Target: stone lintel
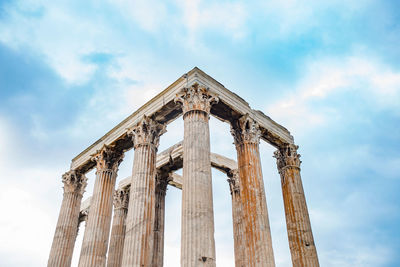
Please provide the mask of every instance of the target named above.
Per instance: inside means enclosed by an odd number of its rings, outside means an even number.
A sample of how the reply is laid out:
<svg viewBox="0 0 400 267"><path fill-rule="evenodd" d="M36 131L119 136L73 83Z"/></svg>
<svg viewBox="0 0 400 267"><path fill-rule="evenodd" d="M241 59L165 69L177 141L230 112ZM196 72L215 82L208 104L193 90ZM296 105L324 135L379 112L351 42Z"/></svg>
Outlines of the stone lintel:
<svg viewBox="0 0 400 267"><path fill-rule="evenodd" d="M182 108L173 101L177 93L181 92L182 89L196 83L207 88L218 96L219 100L218 104L213 105L211 109L211 114L222 121L229 122L242 116L247 114L259 124L262 133L261 138L276 147L281 147L285 144L293 144L293 138L288 130L277 123L260 111L251 109L248 103L240 97L227 89L220 83L196 67L181 77L163 91L157 95L99 139L73 159L71 163L71 169L76 170L80 170L83 174L94 167L94 163L90 160L90 156L104 145L113 145L126 151L133 147L132 139L127 136L128 129L138 123L144 115L151 117L156 121L163 124L168 124L174 120L182 114Z"/></svg>

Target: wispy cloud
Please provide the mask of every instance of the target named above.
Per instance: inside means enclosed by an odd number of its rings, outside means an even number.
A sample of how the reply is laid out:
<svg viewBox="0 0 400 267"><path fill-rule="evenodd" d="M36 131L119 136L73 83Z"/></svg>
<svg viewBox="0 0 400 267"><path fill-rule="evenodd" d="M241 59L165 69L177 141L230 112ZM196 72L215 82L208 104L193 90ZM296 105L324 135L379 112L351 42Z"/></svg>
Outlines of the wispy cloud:
<svg viewBox="0 0 400 267"><path fill-rule="evenodd" d="M303 76L297 84L295 89L289 93L281 100L268 107L267 113L281 121L284 121L288 127L297 131L301 128L303 133L308 132L303 126L306 120L308 129L328 123L337 116L347 116L341 113L342 104L331 105L329 97L335 98L339 95L354 94L368 105L375 110L386 110L398 114L398 108L400 101L400 72L386 65L378 60L362 56L350 56L348 57L319 59L319 60L307 63L303 71ZM318 105L318 103L327 103L324 105Z"/></svg>

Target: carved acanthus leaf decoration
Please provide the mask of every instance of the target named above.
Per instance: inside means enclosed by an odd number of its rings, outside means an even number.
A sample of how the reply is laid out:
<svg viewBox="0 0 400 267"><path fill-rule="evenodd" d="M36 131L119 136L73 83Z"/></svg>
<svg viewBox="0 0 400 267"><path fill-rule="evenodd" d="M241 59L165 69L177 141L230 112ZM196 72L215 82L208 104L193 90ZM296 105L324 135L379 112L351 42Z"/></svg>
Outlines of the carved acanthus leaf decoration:
<svg viewBox="0 0 400 267"><path fill-rule="evenodd" d="M89 208L87 208L83 210L79 213L79 223L84 222L82 221L87 221L89 212Z"/></svg>
<svg viewBox="0 0 400 267"><path fill-rule="evenodd" d="M190 111L196 110L205 112L209 114L211 109L211 105L218 103L219 99L217 95L211 92L208 88L201 86L200 87L198 83L194 83L191 87L187 88L183 88L181 92L176 95L175 100L174 98L175 103L180 103L184 114Z"/></svg>
<svg viewBox="0 0 400 267"><path fill-rule="evenodd" d="M235 170L231 170L228 174L228 178L227 180L229 184L231 193L236 193L236 194L240 192L240 184L239 173L238 169L233 169Z"/></svg>
<svg viewBox="0 0 400 267"><path fill-rule="evenodd" d="M124 155L123 151L115 149L115 148L116 147L112 146L105 145L93 155L92 156L92 161L95 161L97 164L97 170L105 170L110 169L108 170L116 171L118 168L124 157Z"/></svg>
<svg viewBox="0 0 400 267"><path fill-rule="evenodd" d="M62 175L62 181L64 184L64 192L67 193L78 193L82 195L85 191L85 190L87 183L87 178L86 176L74 170L71 170Z"/></svg>
<svg viewBox="0 0 400 267"><path fill-rule="evenodd" d="M156 187L156 193L158 193L165 194L166 192L168 183L172 180L172 179L169 173L166 172L161 170L158 170L156 174L156 184L155 189Z"/></svg>
<svg viewBox="0 0 400 267"><path fill-rule="evenodd" d="M149 117L143 116L142 120L134 127L128 131L128 135L132 137L135 150L138 146L145 145L150 145L157 149L159 144L159 140L161 135L166 132L166 126L153 120Z"/></svg>
<svg viewBox="0 0 400 267"><path fill-rule="evenodd" d="M301 155L297 153L298 146L293 144L288 144L274 152L274 156L277 160L277 166L279 171L280 171L287 167L293 167L300 168L301 161L300 158Z"/></svg>
<svg viewBox="0 0 400 267"><path fill-rule="evenodd" d="M124 188L120 189L118 189L114 192L114 196L113 202L115 210L116 209L125 208L123 209L128 209L129 200L130 188Z"/></svg>
<svg viewBox="0 0 400 267"><path fill-rule="evenodd" d="M258 123L254 120L247 114L246 114L239 119L231 123L231 133L234 138L234 141L235 145L240 145L244 143L250 143L259 144L261 135L261 131Z"/></svg>

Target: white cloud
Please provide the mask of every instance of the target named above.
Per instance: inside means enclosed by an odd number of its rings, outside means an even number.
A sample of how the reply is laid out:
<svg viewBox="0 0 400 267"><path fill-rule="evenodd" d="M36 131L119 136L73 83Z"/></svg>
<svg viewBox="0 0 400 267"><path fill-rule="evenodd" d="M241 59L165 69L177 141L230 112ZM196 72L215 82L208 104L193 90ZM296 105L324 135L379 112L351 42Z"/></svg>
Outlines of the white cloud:
<svg viewBox="0 0 400 267"><path fill-rule="evenodd" d="M177 0L177 5L182 7L183 16L182 25L187 29L188 41L191 45L196 45L196 42L199 41L201 35L204 30L209 30L218 31L234 39L240 39L246 36L246 21L248 16L246 6L239 2L221 2L217 3L213 2L209 3L203 3L205 2L200 0L192 1L187 1Z"/></svg>
<svg viewBox="0 0 400 267"><path fill-rule="evenodd" d="M395 259L395 250L389 245L376 240L376 231L366 233L365 226L370 224L373 219L382 215L377 208L373 206L365 210L365 205L371 206L370 200L366 203L360 198L349 200L352 196L350 195L345 201L323 206L317 209L310 209L310 216L313 228L319 258L321 265L330 267L339 266L347 267L354 266L364 267L383 266L391 262ZM364 195L364 198L369 198Z"/></svg>
<svg viewBox="0 0 400 267"><path fill-rule="evenodd" d="M300 127L305 133L304 122L307 122L308 129L327 123L328 119L346 115L341 113L340 107L316 107L315 103L325 103L329 98L335 94L357 93L359 97L372 102L371 109L384 110L390 110L397 113L400 101L400 71L395 71L388 66L378 61L366 57L352 56L354 57L336 58L329 58L311 62L306 65L302 74L303 78L294 86L294 90L275 103L267 108L267 114L280 121L290 129L298 130Z"/></svg>
<svg viewBox="0 0 400 267"><path fill-rule="evenodd" d="M8 5L6 19L0 21L0 41L13 49L22 51L28 48L31 53L39 56L43 56L43 61L47 63L63 78L69 83L74 84L83 84L91 79L98 67L93 63L83 59L86 55L99 52L120 55L122 51L129 51L130 57L139 53L132 49L132 44L125 34L122 35L118 28L109 23L109 18L103 13L93 16L93 10L89 11L87 16L83 16L69 1L58 1L53 3L43 2L19 1L17 5ZM40 15L34 16L27 16L25 10L32 10L43 10ZM142 16L148 17L148 12ZM143 55L139 55L138 58L143 58ZM110 12L113 17L115 13Z"/></svg>
<svg viewBox="0 0 400 267"><path fill-rule="evenodd" d="M38 3L25 2L20 1L17 7L9 8L7 19L0 23L0 41L17 50L24 50L28 48L37 54L44 56L44 61L49 63L61 77L63 77L67 82L80 84L88 80L95 70L94 66L81 61L81 56L92 51L103 29L101 25L96 25L87 20L81 19L79 20L68 12L68 7L62 3L58 3L53 5L46 5L46 9ZM44 9L42 15L34 16L26 16L24 10L31 9L40 9ZM88 39L89 35L92 39Z"/></svg>
<svg viewBox="0 0 400 267"><path fill-rule="evenodd" d="M23 149L15 138L11 126L7 123L5 119L0 117L0 165L0 171L1 175L0 184L1 191L0 196L0 208L4 216L0 216L0 239L4 241L0 245L0 251L2 254L2 263L11 266L25 266L33 263L33 266L41 265L45 265L50 248L49 240L51 240L55 228L56 218L52 214L55 210L54 202L46 198L54 200L52 190L51 181L60 177L58 167L48 168L42 166L28 167L24 158L18 153L23 153ZM61 194L61 181L58 179L57 188Z"/></svg>
<svg viewBox="0 0 400 267"><path fill-rule="evenodd" d="M140 25L141 28L145 30L153 33L158 31L165 21L167 21L167 7L163 1L149 0L136 0L132 1L126 0L119 0L115 1L110 1L113 5L117 5L120 11L128 20L132 20Z"/></svg>
<svg viewBox="0 0 400 267"><path fill-rule="evenodd" d="M135 47L140 46L135 35L144 35L144 33L135 32L137 25L144 30L156 37L166 38L161 30L169 29L170 33L168 37L180 46L187 48L191 46L202 47L202 36L204 31L217 31L233 39L242 39L246 33L245 25L247 17L247 12L245 6L239 2L204 3L200 1L177 1L174 7L178 10L177 14L167 13L167 4L155 1L129 1L121 0L111 3L109 12L103 11L97 15L93 13L94 8L89 2L87 16L83 16L81 11L68 1L50 2L22 0L13 5L7 5L7 15L0 23L0 41L13 49L22 51L28 49L38 56L42 56L44 61L50 65L66 82L73 84L83 84L91 79L97 70L97 66L91 62L81 59L90 53L103 52L120 55L119 57L131 60L137 66L144 62L156 62L155 56L150 47L137 49ZM132 34L127 34L125 28L132 29ZM123 27L118 27L119 23L124 23ZM152 68L154 66L148 66L147 71ZM123 19L118 21L121 15ZM111 19L115 24L110 23Z"/></svg>
<svg viewBox="0 0 400 267"><path fill-rule="evenodd" d="M334 15L344 17L350 17L371 5L372 0L360 1L353 1L335 0L327 1L309 0L305 1L297 0L288 0L284 1L274 0L269 1L259 1L258 10L264 13L266 17L271 19L272 22L278 22L276 26L278 31L269 32L269 36L289 37L293 37L293 35L301 34L314 28L320 27L324 17L327 13Z"/></svg>
<svg viewBox="0 0 400 267"><path fill-rule="evenodd" d="M0 251L7 254L12 258L15 264L22 263L22 265L32 262L41 262L44 264L43 260L47 258L49 252L48 241L53 234L55 221L43 207L43 202L38 200L37 197L32 194L31 190L24 188L6 185L2 185L2 193L0 196L0 208L5 215L0 217L0 239L4 241L0 246ZM24 254L21 259L21 252Z"/></svg>

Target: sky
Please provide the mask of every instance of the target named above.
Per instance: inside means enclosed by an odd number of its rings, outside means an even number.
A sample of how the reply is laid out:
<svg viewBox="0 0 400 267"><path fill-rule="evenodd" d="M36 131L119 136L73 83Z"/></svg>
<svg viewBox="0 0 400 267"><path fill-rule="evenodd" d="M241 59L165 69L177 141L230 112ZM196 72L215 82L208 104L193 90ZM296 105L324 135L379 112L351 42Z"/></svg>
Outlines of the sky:
<svg viewBox="0 0 400 267"><path fill-rule="evenodd" d="M302 157L302 177L316 245L321 266L398 266L400 259L400 95L400 3L396 1L374 0L346 1L342 0L230 1L177 0L169 1L142 0L84 1L0 0L0 211L0 266L46 266L62 198L61 174L69 170L70 160L186 72L197 66L247 101L253 109L260 110L291 131ZM271 145L261 141L260 150L276 266L291 266L280 181ZM225 174L213 170L213 185L217 266L234 266L230 194ZM178 189L168 188L166 200L166 233L164 267L179 266L181 194ZM211 117L211 151L236 160L236 154L228 124ZM168 132L162 136L159 152L183 139L182 117L167 126ZM117 182L131 174L133 151L128 151L119 171ZM72 265L77 267L83 230L82 225L77 240ZM92 194L95 176L92 170L88 175L89 182L84 198Z"/></svg>

